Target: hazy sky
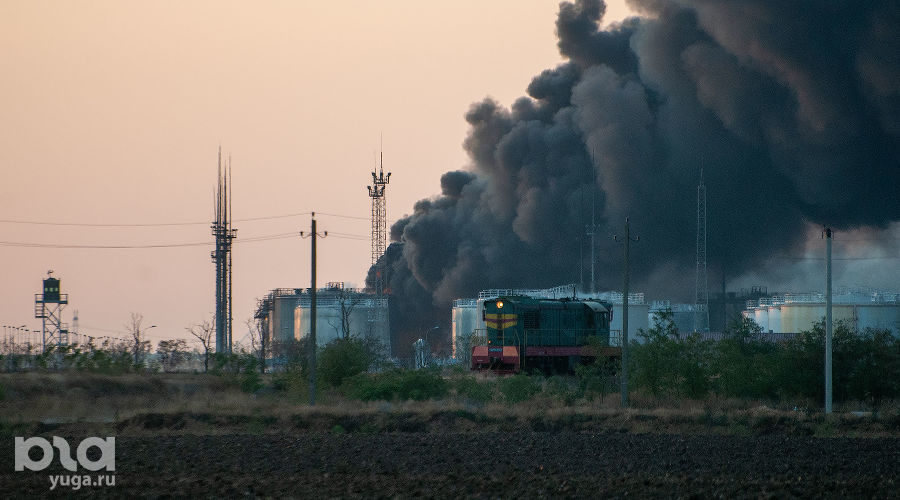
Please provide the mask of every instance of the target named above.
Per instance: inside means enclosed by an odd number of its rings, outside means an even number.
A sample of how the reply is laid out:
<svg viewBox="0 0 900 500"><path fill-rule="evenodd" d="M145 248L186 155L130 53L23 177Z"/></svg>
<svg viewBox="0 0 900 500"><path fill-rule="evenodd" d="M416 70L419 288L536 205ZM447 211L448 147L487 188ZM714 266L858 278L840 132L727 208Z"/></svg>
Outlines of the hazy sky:
<svg viewBox="0 0 900 500"><path fill-rule="evenodd" d="M309 283L309 242L295 237L252 242L243 239L308 230L309 216L250 221L244 219L314 211L354 217L319 216L319 229L354 236L320 240L319 280L361 283L370 261L368 182L382 135L385 169L393 173L388 190L388 223L409 212L415 200L439 193L439 174L467 166L461 145L467 129L463 116L471 103L490 95L506 106L522 94L533 76L559 62L554 29L558 0L354 1L123 1L55 2L6 0L0 4L0 166L4 174L0 189L0 324L41 328L33 314L33 300L48 269L53 269L70 301L63 318L67 322L78 309L82 334L117 335L133 311L143 314L153 340L185 336L184 327L213 316L214 267L210 258L217 147L232 156L234 220L239 235L233 250L235 341L247 332L242 322L253 315L256 299L275 287L306 287ZM20 247L8 243L74 246L137 246L205 243L209 245L130 249ZM624 2L609 1L607 22L626 17ZM134 227L21 224L11 220L72 224L122 224ZM198 223L178 226L152 226L169 223Z"/></svg>

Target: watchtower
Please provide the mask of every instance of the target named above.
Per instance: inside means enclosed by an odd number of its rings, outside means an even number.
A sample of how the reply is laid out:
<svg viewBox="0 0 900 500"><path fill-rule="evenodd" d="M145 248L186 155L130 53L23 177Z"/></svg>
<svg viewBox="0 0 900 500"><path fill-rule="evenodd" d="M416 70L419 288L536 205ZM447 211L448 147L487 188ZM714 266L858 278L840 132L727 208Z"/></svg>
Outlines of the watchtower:
<svg viewBox="0 0 900 500"><path fill-rule="evenodd" d="M69 333L67 324L61 322L61 315L62 311L68 303L68 295L61 292L59 279L52 277L53 271L49 269L48 277L43 280L43 292L35 294L35 318L42 319L42 347L45 352L51 346L61 347L69 343L68 337Z"/></svg>

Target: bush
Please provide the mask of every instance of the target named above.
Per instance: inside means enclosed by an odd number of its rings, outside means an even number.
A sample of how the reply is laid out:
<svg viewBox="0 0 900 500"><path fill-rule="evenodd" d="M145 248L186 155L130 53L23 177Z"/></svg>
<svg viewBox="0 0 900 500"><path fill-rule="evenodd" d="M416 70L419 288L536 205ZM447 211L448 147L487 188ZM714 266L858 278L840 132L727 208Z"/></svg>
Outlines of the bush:
<svg viewBox="0 0 900 500"><path fill-rule="evenodd" d="M235 353L215 353L211 356L213 365L210 369L211 374L218 376L229 374L233 375L239 373L242 365L242 361L239 354Z"/></svg>
<svg viewBox="0 0 900 500"><path fill-rule="evenodd" d="M632 361L629 366L629 373L635 385L648 391L654 396L680 396L692 398L702 398L708 395L711 387L712 371L711 359L715 348L713 341L705 340L698 334L690 334L682 339L675 325L671 311L664 311L654 314L654 326L647 331L640 330L639 335L644 338L644 343L632 342L628 345Z"/></svg>
<svg viewBox="0 0 900 500"><path fill-rule="evenodd" d="M262 388L263 384L261 376L256 369L255 362L252 367L245 370L240 377L240 386L242 391L252 393L257 391Z"/></svg>
<svg viewBox="0 0 900 500"><path fill-rule="evenodd" d="M751 319L741 318L730 325L726 332L726 337L716 345L712 358L712 372L718 375L715 389L717 393L727 396L760 399L774 399L778 397L777 380L780 376L779 348L775 342L763 340L760 336L763 329Z"/></svg>
<svg viewBox="0 0 900 500"><path fill-rule="evenodd" d="M411 370L396 369L376 374L368 374L362 373L346 379L342 385L347 396L351 398L365 401L384 400L415 400L419 401L444 397L448 392L448 384L437 372L430 370Z"/></svg>
<svg viewBox="0 0 900 500"><path fill-rule="evenodd" d="M324 381L333 387L339 387L345 379L355 376L366 371L370 364L371 359L365 344L361 340L350 338L352 339L336 339L325 346L318 359L318 373Z"/></svg>
<svg viewBox="0 0 900 500"><path fill-rule="evenodd" d="M457 395L475 402L482 403L488 402L492 399L493 389L492 384L488 382L479 382L475 377L469 376L463 376L455 381L454 385Z"/></svg>
<svg viewBox="0 0 900 500"><path fill-rule="evenodd" d="M499 390L505 401L512 404L528 400L535 396L541 389L540 383L532 377L522 374L501 378L498 383Z"/></svg>
<svg viewBox="0 0 900 500"><path fill-rule="evenodd" d="M617 374L621 367L619 359L600 355L590 364L580 364L575 367L575 372L578 383L576 398L584 397L589 399L598 398L602 401L604 395L616 391L616 384ZM601 353L606 343L595 337L590 340L590 346ZM566 400L570 399L572 395L566 394Z"/></svg>
<svg viewBox="0 0 900 500"><path fill-rule="evenodd" d="M900 341L887 330L866 329L862 332L855 331L845 322L836 320L833 331L833 395L835 401L861 400L877 406L884 400L900 396ZM821 403L824 397L824 384L823 380L825 335L824 322L817 322L810 331L803 332L786 345L784 352L784 366L779 385L787 388L786 394L812 399Z"/></svg>
<svg viewBox="0 0 900 500"><path fill-rule="evenodd" d="M547 380L544 390L545 394L567 406L572 405L584 395L583 385L581 380L575 378L559 376L553 376Z"/></svg>
<svg viewBox="0 0 900 500"><path fill-rule="evenodd" d="M638 335L644 339L643 344L633 341L628 345L630 354L629 375L635 387L641 388L649 392L656 397L674 392L677 379L677 365L673 362L678 356L678 333L671 311L662 311L654 315L654 326L647 331L639 330Z"/></svg>

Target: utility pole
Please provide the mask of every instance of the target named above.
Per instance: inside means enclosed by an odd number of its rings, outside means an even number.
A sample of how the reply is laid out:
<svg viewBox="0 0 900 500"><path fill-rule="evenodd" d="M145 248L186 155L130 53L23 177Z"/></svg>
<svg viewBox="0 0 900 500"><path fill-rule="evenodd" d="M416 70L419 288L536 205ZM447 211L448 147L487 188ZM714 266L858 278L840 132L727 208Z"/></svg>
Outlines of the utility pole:
<svg viewBox="0 0 900 500"><path fill-rule="evenodd" d="M317 311L316 304L317 300L316 275L316 241L317 237L327 237L327 230L322 235L318 235L316 228L315 212L311 213L311 231L308 235L301 231L300 235L304 238L308 236L311 240L311 275L310 298L310 333L308 339L309 345L308 349L309 367L309 396L310 406L315 406L316 390L316 350L317 346L316 331L316 319Z"/></svg>
<svg viewBox="0 0 900 500"><path fill-rule="evenodd" d="M825 341L825 413L829 415L832 411L832 339L833 332L832 313L832 243L833 231L826 227L824 230L824 237L826 241L826 288L825 297L826 305L825 328L826 330Z"/></svg>
<svg viewBox="0 0 900 500"><path fill-rule="evenodd" d="M639 241L639 237L632 239L630 232L629 220L626 216L625 223L624 252L623 309L622 307L623 321L623 325L621 342L622 360L621 364L622 368L621 383L621 402L623 408L627 408L629 404L628 373L628 320L629 286L630 274L629 267L630 241ZM613 238L618 241L618 237Z"/></svg>

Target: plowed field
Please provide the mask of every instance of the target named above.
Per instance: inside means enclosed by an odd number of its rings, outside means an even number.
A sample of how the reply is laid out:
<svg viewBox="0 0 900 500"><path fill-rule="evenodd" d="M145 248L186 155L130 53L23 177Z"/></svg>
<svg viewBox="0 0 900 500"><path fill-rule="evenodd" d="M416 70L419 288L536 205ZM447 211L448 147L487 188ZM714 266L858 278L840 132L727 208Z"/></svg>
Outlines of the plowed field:
<svg viewBox="0 0 900 500"><path fill-rule="evenodd" d="M333 434L315 432L271 435L166 435L116 438L116 486L49 489L49 474L70 474L55 463L43 472L13 472L12 440L0 452L4 464L0 479L4 495L17 498L42 496L187 497L405 498L418 497L453 498L563 498L644 497L804 498L897 497L900 472L900 438L820 438L783 435L739 436L541 432L521 432Z"/></svg>

